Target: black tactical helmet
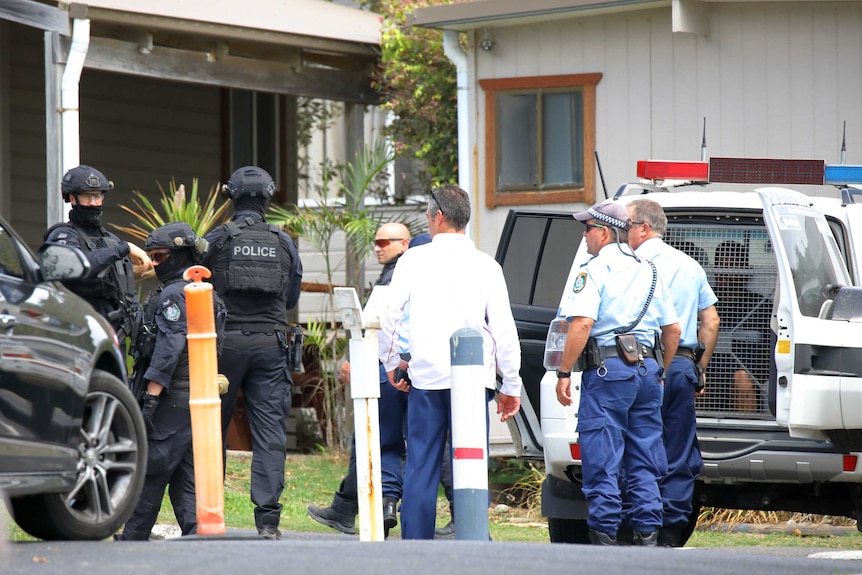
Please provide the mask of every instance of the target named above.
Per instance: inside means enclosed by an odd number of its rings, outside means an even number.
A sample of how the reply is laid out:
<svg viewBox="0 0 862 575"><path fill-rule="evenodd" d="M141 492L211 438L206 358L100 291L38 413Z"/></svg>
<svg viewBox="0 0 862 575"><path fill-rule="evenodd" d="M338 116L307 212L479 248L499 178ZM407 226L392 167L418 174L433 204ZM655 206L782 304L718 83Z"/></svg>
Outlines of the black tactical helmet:
<svg viewBox="0 0 862 575"><path fill-rule="evenodd" d="M167 248L171 250L176 250L190 247L197 256L203 255L206 251L208 246L207 240L197 237L195 233L187 223L183 222L172 222L152 231L147 238L145 245L146 251L151 251L156 248Z"/></svg>
<svg viewBox="0 0 862 575"><path fill-rule="evenodd" d="M89 166L81 165L67 171L64 175L61 182L61 190L63 199L68 202L69 200L69 194L74 194L82 192L92 192L99 191L106 192L114 188L114 184L106 178L102 172Z"/></svg>
<svg viewBox="0 0 862 575"><path fill-rule="evenodd" d="M239 169L234 172L227 183L223 187L223 192L232 199L247 197L253 198L258 197L264 200L269 200L274 196L275 184L271 176L264 169L254 166L247 166Z"/></svg>

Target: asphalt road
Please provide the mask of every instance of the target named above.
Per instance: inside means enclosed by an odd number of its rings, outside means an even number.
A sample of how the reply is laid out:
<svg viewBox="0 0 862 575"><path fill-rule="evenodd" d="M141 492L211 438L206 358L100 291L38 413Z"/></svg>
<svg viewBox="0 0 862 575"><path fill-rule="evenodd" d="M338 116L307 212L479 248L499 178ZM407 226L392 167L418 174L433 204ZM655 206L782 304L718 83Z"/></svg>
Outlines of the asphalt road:
<svg viewBox="0 0 862 575"><path fill-rule="evenodd" d="M144 574L189 575L218 573L244 575L276 573L280 575L317 574L360 575L450 575L456 573L475 575L554 575L565 573L663 575L732 574L831 575L862 575L862 551L830 551L822 549L749 547L717 548L650 549L629 547L611 548L571 545L457 541L414 541L392 540L377 543L359 542L357 537L334 534L285 532L281 541L267 541L243 532L230 532L225 536L196 537L145 542L4 542L0 548L0 575L129 575Z"/></svg>

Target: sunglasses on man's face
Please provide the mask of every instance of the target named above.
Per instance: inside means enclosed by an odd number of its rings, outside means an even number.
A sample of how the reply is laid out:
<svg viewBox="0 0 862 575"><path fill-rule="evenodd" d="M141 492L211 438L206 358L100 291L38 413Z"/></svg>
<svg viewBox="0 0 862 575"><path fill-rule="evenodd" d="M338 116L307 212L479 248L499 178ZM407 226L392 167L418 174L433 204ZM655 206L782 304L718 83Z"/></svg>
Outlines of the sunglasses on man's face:
<svg viewBox="0 0 862 575"><path fill-rule="evenodd" d="M158 265L162 263L170 257L170 251L165 251L161 252L151 252L149 255L153 265Z"/></svg>
<svg viewBox="0 0 862 575"><path fill-rule="evenodd" d="M394 241L402 241L404 238L386 238L384 239L375 239L374 244L375 246L382 249L387 247Z"/></svg>
<svg viewBox="0 0 862 575"><path fill-rule="evenodd" d="M599 224L585 224L585 228L587 233L593 229L604 229L606 226Z"/></svg>

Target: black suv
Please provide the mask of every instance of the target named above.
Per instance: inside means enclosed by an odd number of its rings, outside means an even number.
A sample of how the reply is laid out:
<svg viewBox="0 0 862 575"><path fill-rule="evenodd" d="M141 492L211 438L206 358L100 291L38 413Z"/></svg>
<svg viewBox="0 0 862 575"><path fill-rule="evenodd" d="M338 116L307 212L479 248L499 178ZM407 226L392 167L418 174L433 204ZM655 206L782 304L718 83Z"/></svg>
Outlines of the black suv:
<svg viewBox="0 0 862 575"><path fill-rule="evenodd" d="M91 306L55 281L83 277L90 267L81 251L65 246L46 246L37 260L8 225L0 219L0 491L14 520L28 535L47 540L105 539L117 531L132 513L140 494L146 469L147 443L141 412L127 385L125 359L112 328Z"/></svg>
<svg viewBox="0 0 862 575"><path fill-rule="evenodd" d="M687 539L695 525L701 506L758 510L778 510L862 517L862 413L862 349L858 340L860 309L858 250L849 224L854 207L835 199L815 201L788 190L714 192L637 189L663 205L669 221L665 241L699 259L715 290L717 277L716 250L723 241L734 241L744 247L747 260L734 272L758 302L743 323L730 316L721 323L718 345L709 369L706 395L697 400L698 434L705 469L696 486ZM589 257L581 242L584 226L565 211L510 210L495 256L504 270L522 349L523 407L510 426L517 453L524 458L544 458L546 475L542 491L542 512L548 519L551 542L587 543L587 505L581 490L580 450L576 429L580 378L573 372L572 388L574 404L564 409L555 398L556 375L543 361L549 324L556 316L563 291L574 279L570 273ZM743 405L727 400L732 383L723 374L744 368L756 382L757 396ZM636 196L617 194L623 203ZM756 333L770 335L758 340Z"/></svg>

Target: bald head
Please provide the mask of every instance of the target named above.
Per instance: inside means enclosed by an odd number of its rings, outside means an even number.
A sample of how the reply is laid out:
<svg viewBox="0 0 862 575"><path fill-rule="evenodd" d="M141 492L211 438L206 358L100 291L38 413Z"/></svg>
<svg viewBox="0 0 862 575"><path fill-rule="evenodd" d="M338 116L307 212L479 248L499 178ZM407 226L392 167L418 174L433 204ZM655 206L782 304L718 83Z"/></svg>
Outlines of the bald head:
<svg viewBox="0 0 862 575"><path fill-rule="evenodd" d="M410 237L409 231L404 224L397 222L390 222L382 225L378 230L375 236L374 245L374 251L377 257L379 263L384 265L394 260L408 249Z"/></svg>

